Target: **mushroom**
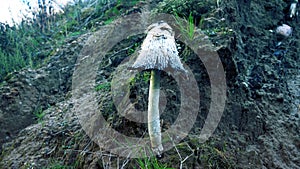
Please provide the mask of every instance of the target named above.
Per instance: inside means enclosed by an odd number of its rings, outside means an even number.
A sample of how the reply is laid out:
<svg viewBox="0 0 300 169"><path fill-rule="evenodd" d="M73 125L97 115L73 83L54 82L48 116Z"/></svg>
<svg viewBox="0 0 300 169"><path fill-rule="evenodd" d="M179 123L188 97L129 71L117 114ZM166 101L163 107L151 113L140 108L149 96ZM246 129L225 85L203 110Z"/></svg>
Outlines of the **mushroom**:
<svg viewBox="0 0 300 169"><path fill-rule="evenodd" d="M149 26L147 30L147 35L145 39L142 44L141 49L137 58L133 65L129 69L147 70L151 71L150 84L149 88L148 109L148 128L152 150L156 155L161 156L163 149L161 138L160 116L159 111L160 82L160 72L162 71L169 72L167 73L176 71L186 72L179 58L175 40L174 35L175 34L171 27L164 21L160 21Z"/></svg>

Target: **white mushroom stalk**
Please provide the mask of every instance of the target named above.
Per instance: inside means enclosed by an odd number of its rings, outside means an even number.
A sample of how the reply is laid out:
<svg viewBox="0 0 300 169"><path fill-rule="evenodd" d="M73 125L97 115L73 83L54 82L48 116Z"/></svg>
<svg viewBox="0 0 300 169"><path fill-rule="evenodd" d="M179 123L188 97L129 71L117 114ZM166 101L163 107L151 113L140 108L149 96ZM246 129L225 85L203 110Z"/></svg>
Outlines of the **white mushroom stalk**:
<svg viewBox="0 0 300 169"><path fill-rule="evenodd" d="M148 129L152 148L155 153L159 156L160 156L163 150L162 142L161 139L161 135L160 118L159 107L160 85L160 70L152 70L151 73L148 102Z"/></svg>
<svg viewBox="0 0 300 169"><path fill-rule="evenodd" d="M179 58L173 31L171 27L165 22L161 21L161 22L153 24L149 26L147 31L147 35L141 47L141 50L138 57L133 65L130 69L151 70L151 74L149 91L148 106L148 128L152 150L156 155L160 156L163 151L163 147L161 139L160 115L159 108L160 84L160 71L162 70L167 72L171 72L178 71L186 72Z"/></svg>

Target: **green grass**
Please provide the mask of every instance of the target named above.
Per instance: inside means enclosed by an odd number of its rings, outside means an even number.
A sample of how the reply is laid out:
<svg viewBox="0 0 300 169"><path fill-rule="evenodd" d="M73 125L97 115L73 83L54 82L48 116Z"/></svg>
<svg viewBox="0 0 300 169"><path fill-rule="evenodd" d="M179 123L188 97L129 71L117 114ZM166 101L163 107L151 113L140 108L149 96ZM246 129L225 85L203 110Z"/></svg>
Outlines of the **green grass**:
<svg viewBox="0 0 300 169"><path fill-rule="evenodd" d="M95 89L97 92L100 91L106 91L110 90L111 87L111 83L109 82L105 82L107 83L103 83L96 86Z"/></svg>
<svg viewBox="0 0 300 169"><path fill-rule="evenodd" d="M187 18L187 23L183 22L185 21L181 19L177 13L175 13L175 20L177 24L178 25L181 32L184 36L191 40L194 38L196 26L195 28L195 21L193 16L191 12Z"/></svg>
<svg viewBox="0 0 300 169"><path fill-rule="evenodd" d="M73 36L77 36L82 34L82 32L79 31L73 32L68 35L72 37Z"/></svg>
<svg viewBox="0 0 300 169"><path fill-rule="evenodd" d="M19 70L26 65L26 62L22 56L20 52L21 51L16 51L14 55L10 54L6 54L3 50L0 49L0 81L4 80L4 77L10 73L11 72L17 71Z"/></svg>
<svg viewBox="0 0 300 169"><path fill-rule="evenodd" d="M105 25L107 25L111 24L114 20L114 18L110 18L105 21L104 22Z"/></svg>
<svg viewBox="0 0 300 169"><path fill-rule="evenodd" d="M42 123L43 121L43 119L45 115L45 113L41 107L37 108L34 112L35 117L36 116L38 123Z"/></svg>
<svg viewBox="0 0 300 169"><path fill-rule="evenodd" d="M28 11L36 14L36 19L26 18L20 23L15 22L15 25L12 26L0 23L0 82L4 80L4 78L8 73L19 70L25 67L36 68L41 66L49 61L52 56L56 54L56 49L62 47L65 43L67 37L78 36L89 31L96 31L98 23L104 22L104 24L109 24L118 17L131 11L133 6L134 6L142 0L127 1L123 0L118 0L117 3L113 4L107 8L108 3L112 3L109 1L99 1L95 6L91 6L90 2L85 2L77 3L74 5L69 4L63 8L64 12L57 14L47 14L43 20L38 19L45 16L44 14L38 13L28 6ZM46 3L46 7L48 8L50 4ZM89 10L82 11L82 9L86 8ZM43 4L42 6L38 8L43 8ZM103 9L107 9L104 12Z"/></svg>
<svg viewBox="0 0 300 169"><path fill-rule="evenodd" d="M195 24L194 17L193 19L192 13L190 13L188 19L188 35L190 39L193 39L194 38L195 28Z"/></svg>
<svg viewBox="0 0 300 169"><path fill-rule="evenodd" d="M162 164L158 162L158 160L154 157L151 157L147 158L140 158L136 159L137 163L138 163L139 167L138 169L173 169L175 168L171 168L166 165L167 164Z"/></svg>
<svg viewBox="0 0 300 169"><path fill-rule="evenodd" d="M141 158L143 157L139 158L136 158L135 160L138 166L138 168L134 167L132 168L139 169L175 169L167 166L169 165L167 164L163 164L160 162L158 160L153 153L151 149L150 148L148 152L151 154L147 157L148 156ZM140 152L143 153L147 154L144 149L141 149Z"/></svg>
<svg viewBox="0 0 300 169"><path fill-rule="evenodd" d="M45 169L74 169L77 167L69 165L65 165L61 164L61 161L55 160L51 160L50 164L46 167L42 168Z"/></svg>

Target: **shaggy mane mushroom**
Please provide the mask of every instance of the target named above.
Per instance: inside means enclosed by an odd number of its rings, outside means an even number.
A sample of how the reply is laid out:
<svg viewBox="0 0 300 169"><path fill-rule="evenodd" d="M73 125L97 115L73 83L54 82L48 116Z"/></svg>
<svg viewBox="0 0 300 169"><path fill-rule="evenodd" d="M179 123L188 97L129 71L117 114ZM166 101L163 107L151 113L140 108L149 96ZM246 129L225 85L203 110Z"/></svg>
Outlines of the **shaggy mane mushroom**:
<svg viewBox="0 0 300 169"><path fill-rule="evenodd" d="M148 110L148 128L152 150L156 155L161 156L163 149L161 138L160 116L159 111L160 82L160 71L172 72L177 71L186 72L180 60L176 46L174 35L175 33L169 25L163 21L156 23L149 26L147 30L147 35L145 39L142 44L141 49L138 56L136 60L130 69L149 70L151 71L150 85L149 87Z"/></svg>

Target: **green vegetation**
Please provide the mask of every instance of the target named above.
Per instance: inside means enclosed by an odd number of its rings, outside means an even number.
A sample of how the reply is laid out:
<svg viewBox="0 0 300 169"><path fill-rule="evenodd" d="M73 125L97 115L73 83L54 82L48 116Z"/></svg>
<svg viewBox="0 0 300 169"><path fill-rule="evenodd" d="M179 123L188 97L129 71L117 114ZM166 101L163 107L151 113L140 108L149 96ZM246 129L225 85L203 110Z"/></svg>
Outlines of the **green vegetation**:
<svg viewBox="0 0 300 169"><path fill-rule="evenodd" d="M159 13L166 13L173 14L181 32L185 36L190 39L193 39L196 27L202 30L206 35L210 36L223 35L227 35L233 33L231 29L227 28L221 20L217 27L212 27L208 24L204 23L205 18L212 18L208 15L209 11L215 10L215 8L220 6L222 0L214 0L216 1L208 0L199 1L195 0L188 1L182 0L175 0L177 1L169 0L165 0L160 2L158 7L153 11ZM182 20L185 19L186 23Z"/></svg>
<svg viewBox="0 0 300 169"><path fill-rule="evenodd" d="M161 2L160 2L154 12L159 13L168 13L174 15L178 14L178 16L182 18L186 18L189 22L190 21L188 16L192 15L194 25L198 27L202 26L201 25L201 19L205 18L208 12L209 11L213 10L214 6L216 5L214 1L210 0L200 0L202 1L196 0L192 0L188 1L184 0L165 0Z"/></svg>
<svg viewBox="0 0 300 169"><path fill-rule="evenodd" d="M138 81L138 83L142 82L148 84L150 80L151 74L149 71L142 71L142 72L138 74L134 77L130 79L129 80L129 85L131 86L135 86Z"/></svg>
<svg viewBox="0 0 300 169"><path fill-rule="evenodd" d="M130 13L130 10L126 10L129 9L133 6L135 6L138 2L145 1L143 0L135 0L129 1L121 0L117 0L114 6L105 12L104 17L104 24L109 24L119 16L122 14L126 14Z"/></svg>
<svg viewBox="0 0 300 169"><path fill-rule="evenodd" d="M46 167L43 169L71 169L76 168L76 167L72 165L72 166L63 165L61 161L56 160L52 160L50 164Z"/></svg>
<svg viewBox="0 0 300 169"><path fill-rule="evenodd" d="M106 91L110 90L111 87L111 83L109 82L105 82L107 83L103 83L96 86L95 89L97 92L100 91Z"/></svg>
<svg viewBox="0 0 300 169"><path fill-rule="evenodd" d="M5 54L5 52L0 49L0 81L2 81L4 79L3 76L9 73L20 69L26 65L25 62L24 58L21 56L20 52L16 52L15 55L9 54Z"/></svg>
<svg viewBox="0 0 300 169"><path fill-rule="evenodd" d="M194 19L192 15L192 13L190 13L188 19L187 17L188 22L185 27L185 25L184 20L181 20L181 19L177 13L175 13L175 18L176 22L179 27L180 30L182 34L186 36L191 40L194 38L195 30L195 23Z"/></svg>
<svg viewBox="0 0 300 169"><path fill-rule="evenodd" d="M0 162L4 160L3 159L13 151L15 147L15 143L12 144L7 147L7 149L2 149L2 151L0 153ZM0 167L1 169L5 167L2 166L4 165L0 163ZM9 164L11 163L10 161Z"/></svg>
<svg viewBox="0 0 300 169"><path fill-rule="evenodd" d="M169 167L166 166L168 165L159 163L157 159L153 157L151 158L140 158L136 159L137 162L139 166L139 169L174 169Z"/></svg>
<svg viewBox="0 0 300 169"><path fill-rule="evenodd" d="M39 123L43 122L43 118L45 115L44 111L43 111L42 107L37 108L34 112L35 117L36 116L38 123Z"/></svg>
<svg viewBox="0 0 300 169"><path fill-rule="evenodd" d="M206 166L210 168L221 168L232 169L234 168L234 164L232 159L226 153L226 149L224 150L220 150L217 148L213 146L209 145L202 145L200 148L201 152L199 156L200 161Z"/></svg>
<svg viewBox="0 0 300 169"><path fill-rule="evenodd" d="M135 54L135 52L138 48L140 45L139 43L134 43L134 45L130 48L128 49L127 53L129 56L133 54L134 52Z"/></svg>
<svg viewBox="0 0 300 169"><path fill-rule="evenodd" d="M205 168L210 168L208 169L215 168L234 169L235 167L234 157L232 153L228 147L226 142L222 142L218 140L211 139L204 143L199 143L198 139L195 139L190 137L190 144L197 149L197 161Z"/></svg>
<svg viewBox="0 0 300 169"><path fill-rule="evenodd" d="M230 35L234 32L232 30L225 27L220 27L222 28L218 28L206 29L204 31L205 34L211 37L211 36L224 35Z"/></svg>
<svg viewBox="0 0 300 169"><path fill-rule="evenodd" d="M62 9L65 13L56 14L40 13L36 13L36 19L24 19L21 23L10 26L6 24L0 24L0 39L2 43L0 45L0 82L13 77L13 72L21 69L25 67L35 68L46 62L57 53L56 49L60 47L69 38L76 37L88 31L92 31L97 30L98 26L109 24L122 14L127 14L131 12L131 8L139 2L138 0L130 1L121 0L113 1L100 0L92 6L79 0L73 5L68 5ZM194 38L196 26L202 28L205 16L200 12L195 9L195 7L203 9L203 14L208 8L202 6L208 2L203 2L176 0L164 0L158 8L158 11L174 14L178 25L183 34L192 40ZM209 168L233 168L233 163L226 149L226 145L218 149L214 144L207 144L199 145L198 142L196 146L199 150L197 156L199 161L205 166ZM139 168L170 169L167 164L161 164L155 157L150 158L144 158L136 159ZM150 72L144 71L129 79L131 88L132 87L149 83L150 79ZM111 98L104 98L102 102L104 106L103 112L110 115L116 111ZM215 28L213 29L206 29L203 31L211 37L218 33L230 34L230 30L221 28ZM108 92L111 88L111 82L105 82L95 86L95 91L100 92ZM47 167L53 169L58 169L71 168L78 165L71 166L67 166L58 161L54 161ZM38 108L34 113L36 118L39 123L43 122L45 114L42 108ZM79 138L75 137L75 141L69 144L64 144L60 146L60 151L72 149ZM134 54L140 45L137 41L133 46L126 51L128 55ZM182 51L185 62L193 51L187 47ZM116 117L112 116L106 120L113 124ZM187 22L186 24L179 18L185 18ZM43 8L49 4L42 4ZM29 164L26 168L32 167ZM221 0L217 0L218 5Z"/></svg>
<svg viewBox="0 0 300 169"><path fill-rule="evenodd" d="M22 22L18 23L14 20L14 25L9 25L6 23L0 23L0 38L1 42L0 47L0 82L4 80L6 75L11 72L20 70L25 67L36 68L48 61L53 56L57 53L57 48L60 48L65 42L69 38L80 35L88 31L95 31L100 26L104 24L109 24L120 15L129 14L134 6L141 1L139 0L130 1L120 0L115 0L111 1L105 0L98 0L96 4L91 1L74 0L74 2L65 6L54 6L55 2L53 0L45 1L40 1L36 0L39 4L37 9L31 6L32 1L23 0L28 6L28 11L33 14L34 18L26 17L23 18ZM63 11L63 13L53 13L54 8L57 10Z"/></svg>

